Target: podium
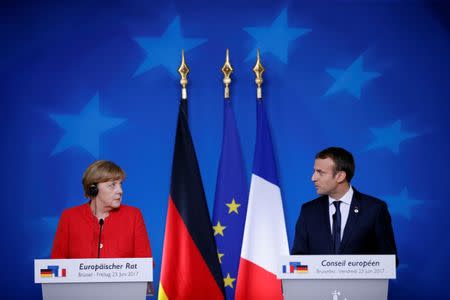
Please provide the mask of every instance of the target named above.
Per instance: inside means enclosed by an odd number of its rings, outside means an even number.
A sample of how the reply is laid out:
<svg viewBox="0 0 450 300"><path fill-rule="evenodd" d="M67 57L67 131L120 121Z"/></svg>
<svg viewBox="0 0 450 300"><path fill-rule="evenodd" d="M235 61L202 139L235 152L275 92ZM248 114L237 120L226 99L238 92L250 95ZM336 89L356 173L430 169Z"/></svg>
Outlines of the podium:
<svg viewBox="0 0 450 300"><path fill-rule="evenodd" d="M280 258L278 278L282 280L283 295L285 300L299 299L318 300L387 300L388 296L388 287L389 279L396 279L396 264L395 255L295 255L293 256L284 256Z"/></svg>
<svg viewBox="0 0 450 300"><path fill-rule="evenodd" d="M42 294L44 300L73 300L77 299L90 300L107 300L123 299L136 300L145 300L148 290L153 291L152 280L153 282L153 262L152 258L121 258L119 259L38 259L34 261L35 277L35 283L42 284Z"/></svg>

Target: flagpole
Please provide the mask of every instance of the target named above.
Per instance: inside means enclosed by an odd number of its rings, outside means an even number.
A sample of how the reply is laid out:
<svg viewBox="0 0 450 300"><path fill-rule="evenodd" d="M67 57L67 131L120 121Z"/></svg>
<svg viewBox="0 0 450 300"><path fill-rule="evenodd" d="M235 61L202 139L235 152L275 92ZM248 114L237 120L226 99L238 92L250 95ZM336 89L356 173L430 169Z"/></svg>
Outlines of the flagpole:
<svg viewBox="0 0 450 300"><path fill-rule="evenodd" d="M264 71L258 51L256 64L253 70L256 75L255 83L257 84L257 113L256 136L253 166L243 238L236 290L236 300L259 299L283 300L282 281L276 276L279 271L278 257L289 254L289 250L282 199L277 172L276 163L268 119L264 107L261 87L263 80L262 75Z"/></svg>
<svg viewBox="0 0 450 300"><path fill-rule="evenodd" d="M233 71L233 69L230 63L229 58L229 49L227 49L226 52L226 60L221 70L223 71L224 77L223 82L225 86L224 94L224 98L229 100L230 96L229 84L230 85L231 84L231 80L230 76Z"/></svg>
<svg viewBox="0 0 450 300"><path fill-rule="evenodd" d="M265 70L261 63L260 58L260 52L258 48L257 53L257 60L255 65L253 69L254 74L255 72L256 77L255 82L257 86L257 98L258 100L262 100L262 90L261 86L263 82L263 80L262 75Z"/></svg>
<svg viewBox="0 0 450 300"><path fill-rule="evenodd" d="M180 83L182 87L182 100L187 100L187 93L186 86L188 82L187 78L187 74L188 74L190 70L189 69L185 62L184 51L183 49L182 51L182 61L180 66L178 70L179 75L180 73L181 78Z"/></svg>
<svg viewBox="0 0 450 300"><path fill-rule="evenodd" d="M180 101L173 154L172 171L165 229L158 300L191 299L206 299L225 300L224 282L217 253L215 239L205 195L197 158L188 123L187 107L188 105L186 88L189 69L186 64L183 50L181 67L177 70L181 76L182 96Z"/></svg>

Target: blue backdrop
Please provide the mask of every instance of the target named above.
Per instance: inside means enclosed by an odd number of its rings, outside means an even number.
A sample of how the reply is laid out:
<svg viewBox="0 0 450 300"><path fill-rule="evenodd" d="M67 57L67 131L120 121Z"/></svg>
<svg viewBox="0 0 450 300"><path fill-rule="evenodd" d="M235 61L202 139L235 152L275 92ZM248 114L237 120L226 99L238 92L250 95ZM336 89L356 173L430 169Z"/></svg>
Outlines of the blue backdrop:
<svg viewBox="0 0 450 300"><path fill-rule="evenodd" d="M449 298L450 292L444 281L449 269L448 212L449 152L450 8L446 1L429 2L413 1L229 1L220 5L213 1L59 1L3 1L1 5L0 90L0 121L3 199L1 223L3 229L1 293L9 298L40 298L40 286L33 284L33 258L48 258L58 218L64 208L84 203L80 176L94 159L111 159L127 171L124 202L141 208L147 225L156 263L155 279L158 283L180 86L177 72L181 49L185 48L187 62L191 70L188 86L191 129L198 157L209 207L212 211L222 131L223 91L221 68L228 47L234 69L231 93L249 182L255 138L256 115L254 74L255 50L259 46L265 71L263 89L277 157L289 239L292 245L295 223L301 204L316 196L310 180L315 152L331 145L343 146L354 153L357 165L354 187L388 201L398 245L400 263L398 279L391 283L391 299Z"/></svg>

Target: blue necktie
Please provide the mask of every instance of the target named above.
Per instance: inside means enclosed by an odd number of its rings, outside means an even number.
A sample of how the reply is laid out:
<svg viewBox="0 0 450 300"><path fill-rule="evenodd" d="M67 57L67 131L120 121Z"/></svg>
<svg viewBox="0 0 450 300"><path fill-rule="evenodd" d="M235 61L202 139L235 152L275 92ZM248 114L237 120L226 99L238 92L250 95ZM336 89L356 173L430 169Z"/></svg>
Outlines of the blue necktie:
<svg viewBox="0 0 450 300"><path fill-rule="evenodd" d="M334 215L333 216L333 234L334 248L334 252L335 254L339 254L340 245L341 241L341 218L340 205L341 201L334 201L333 203L336 209L336 211Z"/></svg>

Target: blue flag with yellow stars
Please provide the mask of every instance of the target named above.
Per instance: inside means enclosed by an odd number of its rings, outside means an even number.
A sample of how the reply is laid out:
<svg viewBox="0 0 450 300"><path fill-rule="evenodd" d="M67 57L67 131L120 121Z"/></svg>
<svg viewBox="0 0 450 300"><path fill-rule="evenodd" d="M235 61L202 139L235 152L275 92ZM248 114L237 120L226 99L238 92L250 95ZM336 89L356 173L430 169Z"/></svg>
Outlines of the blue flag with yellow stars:
<svg viewBox="0 0 450 300"><path fill-rule="evenodd" d="M222 147L217 178L214 209L213 214L213 226L217 247L218 255L223 275L226 295L226 299L234 299L237 275L239 264L242 240L246 214L248 197L248 192L240 143L231 102L230 100L225 100L224 107L224 115Z"/></svg>

